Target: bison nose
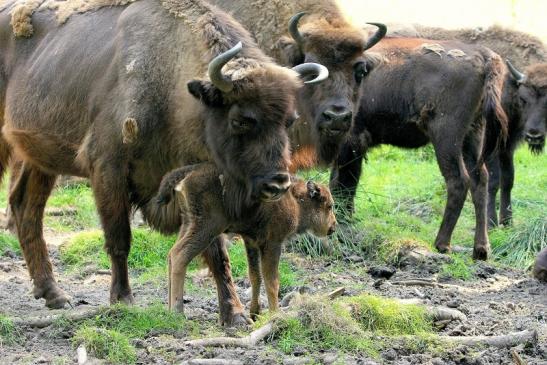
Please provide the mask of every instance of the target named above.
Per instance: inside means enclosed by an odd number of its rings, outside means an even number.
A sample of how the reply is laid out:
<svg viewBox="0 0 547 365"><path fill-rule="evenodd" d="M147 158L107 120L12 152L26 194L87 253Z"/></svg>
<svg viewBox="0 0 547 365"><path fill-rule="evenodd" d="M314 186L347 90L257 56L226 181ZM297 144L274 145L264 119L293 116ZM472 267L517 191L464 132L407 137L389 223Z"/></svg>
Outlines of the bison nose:
<svg viewBox="0 0 547 365"><path fill-rule="evenodd" d="M329 229L327 233L328 236L332 236L334 234L335 230L335 225L331 225L333 226L329 227Z"/></svg>
<svg viewBox="0 0 547 365"><path fill-rule="evenodd" d="M530 142L531 141L537 141L541 140L545 137L543 133L536 129L530 129L526 134L526 140Z"/></svg>
<svg viewBox="0 0 547 365"><path fill-rule="evenodd" d="M338 135L342 134L346 132L350 129L352 120L352 112L345 108L330 108L322 113L322 121L319 128L332 135Z"/></svg>
<svg viewBox="0 0 547 365"><path fill-rule="evenodd" d="M291 184L290 177L289 173L277 173L264 180L262 184L261 191L261 199L264 201L273 201L279 199L289 188Z"/></svg>

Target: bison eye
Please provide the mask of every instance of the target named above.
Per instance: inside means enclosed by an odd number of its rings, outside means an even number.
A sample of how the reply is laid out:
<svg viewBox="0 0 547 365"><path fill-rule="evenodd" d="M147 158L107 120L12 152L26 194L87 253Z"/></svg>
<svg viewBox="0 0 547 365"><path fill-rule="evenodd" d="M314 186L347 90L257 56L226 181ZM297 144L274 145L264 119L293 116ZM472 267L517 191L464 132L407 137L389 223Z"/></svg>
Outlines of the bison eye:
<svg viewBox="0 0 547 365"><path fill-rule="evenodd" d="M360 84L361 82L368 72L367 67L365 62L359 62L354 65L354 74L355 80L357 84Z"/></svg>
<svg viewBox="0 0 547 365"><path fill-rule="evenodd" d="M249 118L240 118L236 119L232 119L230 122L230 126L232 130L236 133L245 133L249 131L253 128L256 123L255 119Z"/></svg>
<svg viewBox="0 0 547 365"><path fill-rule="evenodd" d="M295 122L299 119L300 116L296 111L292 116L287 119L286 124L286 128L290 128L294 123Z"/></svg>

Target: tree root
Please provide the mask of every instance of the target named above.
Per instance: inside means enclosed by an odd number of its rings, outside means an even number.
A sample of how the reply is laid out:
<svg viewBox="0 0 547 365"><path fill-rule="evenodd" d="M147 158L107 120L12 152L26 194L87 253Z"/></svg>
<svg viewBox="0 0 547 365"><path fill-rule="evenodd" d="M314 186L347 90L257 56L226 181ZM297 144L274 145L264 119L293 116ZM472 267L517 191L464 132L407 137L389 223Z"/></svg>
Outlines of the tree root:
<svg viewBox="0 0 547 365"><path fill-rule="evenodd" d="M440 336L441 339L450 343L468 346L475 346L479 345L486 346L491 346L501 348L508 348L524 344L533 344L537 343L538 337L536 330L523 330L525 331L510 333L505 335L493 336L457 336L453 337L449 336Z"/></svg>
<svg viewBox="0 0 547 365"><path fill-rule="evenodd" d="M91 308L84 308L81 310L76 310L53 315L41 317L31 317L25 318L17 317L13 318L13 322L15 325L39 328L47 327L51 325L57 321L61 319L66 319L72 321L78 321L86 319L93 317L99 313L101 308L99 307L93 307Z"/></svg>
<svg viewBox="0 0 547 365"><path fill-rule="evenodd" d="M224 337L208 338L186 341L185 344L192 346L205 346L218 347L239 347L250 348L255 346L261 341L272 333L274 328L273 323L269 322L269 323L250 333L249 335L242 338Z"/></svg>

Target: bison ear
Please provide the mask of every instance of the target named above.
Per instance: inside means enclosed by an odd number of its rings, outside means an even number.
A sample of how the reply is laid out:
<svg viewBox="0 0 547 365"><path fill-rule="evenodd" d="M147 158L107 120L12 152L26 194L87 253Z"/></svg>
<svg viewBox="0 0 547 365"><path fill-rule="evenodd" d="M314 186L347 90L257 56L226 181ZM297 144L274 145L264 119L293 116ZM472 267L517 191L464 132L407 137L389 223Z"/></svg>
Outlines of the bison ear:
<svg viewBox="0 0 547 365"><path fill-rule="evenodd" d="M314 182L312 181L308 181L306 184L307 189L309 197L314 200L316 199L320 199L321 197L321 190L319 186Z"/></svg>
<svg viewBox="0 0 547 365"><path fill-rule="evenodd" d="M293 39L285 36L281 37L275 45L275 50L276 48L279 53L283 64L292 67L304 63L304 55L301 51L299 47Z"/></svg>
<svg viewBox="0 0 547 365"><path fill-rule="evenodd" d="M187 83L188 90L194 97L202 102L206 105L212 107L220 107L224 105L224 101L222 93L219 89L214 86L211 82L199 80L192 80Z"/></svg>

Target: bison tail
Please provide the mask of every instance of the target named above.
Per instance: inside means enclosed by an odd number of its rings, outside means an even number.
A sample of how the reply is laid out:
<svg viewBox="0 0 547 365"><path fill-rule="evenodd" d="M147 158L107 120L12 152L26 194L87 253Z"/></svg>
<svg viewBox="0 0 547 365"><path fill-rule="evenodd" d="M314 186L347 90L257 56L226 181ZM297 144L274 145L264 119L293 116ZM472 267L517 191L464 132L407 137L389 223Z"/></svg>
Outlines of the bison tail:
<svg viewBox="0 0 547 365"><path fill-rule="evenodd" d="M485 71L484 100L483 105L483 117L486 122L485 138L484 147L482 155L485 160L493 153L499 149L500 145L505 144L508 136L508 118L502 104L502 95L506 69L505 65L500 56L490 51L486 58Z"/></svg>

